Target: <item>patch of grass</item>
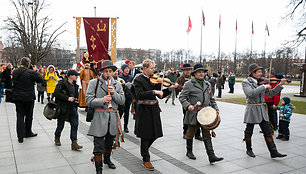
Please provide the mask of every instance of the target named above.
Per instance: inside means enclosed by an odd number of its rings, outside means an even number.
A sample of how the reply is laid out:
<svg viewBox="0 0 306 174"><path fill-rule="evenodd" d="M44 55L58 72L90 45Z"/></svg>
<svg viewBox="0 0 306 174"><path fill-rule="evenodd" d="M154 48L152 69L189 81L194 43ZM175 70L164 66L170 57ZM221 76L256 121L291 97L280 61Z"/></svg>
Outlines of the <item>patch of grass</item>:
<svg viewBox="0 0 306 174"><path fill-rule="evenodd" d="M292 81L291 83L287 83L284 85L293 86L300 86L300 81ZM241 77L236 77L235 82L241 82L247 78Z"/></svg>
<svg viewBox="0 0 306 174"><path fill-rule="evenodd" d="M291 105L292 103L295 107L296 108L292 111L295 113L304 114L306 115L306 102L298 101L291 101ZM243 98L228 98L220 99L216 100L219 101L231 103L237 104L246 105L246 99L242 97Z"/></svg>

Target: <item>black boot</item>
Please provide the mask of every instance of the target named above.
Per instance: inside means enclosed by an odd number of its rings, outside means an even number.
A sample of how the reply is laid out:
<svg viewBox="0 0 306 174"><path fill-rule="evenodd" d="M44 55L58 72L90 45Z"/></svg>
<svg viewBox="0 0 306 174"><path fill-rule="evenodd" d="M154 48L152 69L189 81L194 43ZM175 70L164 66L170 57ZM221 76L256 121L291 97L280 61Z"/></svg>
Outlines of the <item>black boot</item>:
<svg viewBox="0 0 306 174"><path fill-rule="evenodd" d="M283 136L280 132L276 138L277 139L282 139L283 137Z"/></svg>
<svg viewBox="0 0 306 174"><path fill-rule="evenodd" d="M246 154L251 157L255 158L255 154L253 153L252 148L251 138L247 137L243 140L246 142L246 150L247 148Z"/></svg>
<svg viewBox="0 0 306 174"><path fill-rule="evenodd" d="M91 161L95 163L96 173L97 174L102 174L103 166L102 159L102 155L96 155L92 157Z"/></svg>
<svg viewBox="0 0 306 174"><path fill-rule="evenodd" d="M284 157L288 156L286 154L282 154L278 152L275 144L272 137L265 137L266 143L270 152L271 159L272 158L280 157Z"/></svg>
<svg viewBox="0 0 306 174"><path fill-rule="evenodd" d="M117 169L116 168L115 164L112 163L110 159L111 151L112 150L107 150L107 152L104 151L104 164L107 164L109 168L113 169Z"/></svg>
<svg viewBox="0 0 306 174"><path fill-rule="evenodd" d="M187 147L186 146L187 149L186 156L191 159L195 160L196 158L194 155L192 151L193 145L193 139L186 139L186 143Z"/></svg>
<svg viewBox="0 0 306 174"><path fill-rule="evenodd" d="M221 157L219 157L215 156L215 154L213 148L211 139L207 139L209 140L205 140L204 142L207 154L209 158L209 162L212 163L219 161L221 161L225 158Z"/></svg>

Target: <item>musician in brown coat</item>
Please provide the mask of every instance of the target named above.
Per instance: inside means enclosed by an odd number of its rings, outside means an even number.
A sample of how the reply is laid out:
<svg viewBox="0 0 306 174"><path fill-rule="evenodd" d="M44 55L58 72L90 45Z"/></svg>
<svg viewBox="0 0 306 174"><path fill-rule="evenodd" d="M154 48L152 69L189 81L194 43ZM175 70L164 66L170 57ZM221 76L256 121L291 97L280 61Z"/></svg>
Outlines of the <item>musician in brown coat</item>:
<svg viewBox="0 0 306 174"><path fill-rule="evenodd" d="M192 159L196 159L192 151L192 141L197 129L201 126L204 144L205 144L206 151L209 158L210 163L212 163L223 160L223 158L215 156L212 144L210 131L202 127L197 120L197 113L195 109L196 102L201 102L200 107L205 107L211 105L219 113L219 109L211 92L211 86L209 82L204 80L204 72L206 71L202 64L196 64L192 73L194 78L185 83L184 87L179 97L179 99L183 107L187 110L184 121L184 124L188 124L188 128L185 138L186 136L187 151L186 156Z"/></svg>

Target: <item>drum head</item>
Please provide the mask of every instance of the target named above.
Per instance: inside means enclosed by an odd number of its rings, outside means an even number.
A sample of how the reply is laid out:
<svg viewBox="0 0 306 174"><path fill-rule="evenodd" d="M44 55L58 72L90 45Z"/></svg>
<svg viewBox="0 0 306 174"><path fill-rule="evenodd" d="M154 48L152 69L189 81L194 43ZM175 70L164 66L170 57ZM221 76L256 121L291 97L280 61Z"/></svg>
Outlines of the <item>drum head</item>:
<svg viewBox="0 0 306 174"><path fill-rule="evenodd" d="M197 117L198 122L202 125L209 125L214 122L217 117L217 113L215 109L209 106L204 108L203 108L198 112Z"/></svg>

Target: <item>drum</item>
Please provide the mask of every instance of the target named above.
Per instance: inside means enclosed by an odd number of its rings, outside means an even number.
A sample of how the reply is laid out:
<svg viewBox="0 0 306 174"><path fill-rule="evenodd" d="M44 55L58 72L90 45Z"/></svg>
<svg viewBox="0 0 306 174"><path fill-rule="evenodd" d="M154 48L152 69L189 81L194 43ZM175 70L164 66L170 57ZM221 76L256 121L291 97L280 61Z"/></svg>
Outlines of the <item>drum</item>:
<svg viewBox="0 0 306 174"><path fill-rule="evenodd" d="M202 108L197 114L197 119L200 124L206 129L208 130L212 130L218 127L221 121L221 119L219 115L215 109L209 106Z"/></svg>

